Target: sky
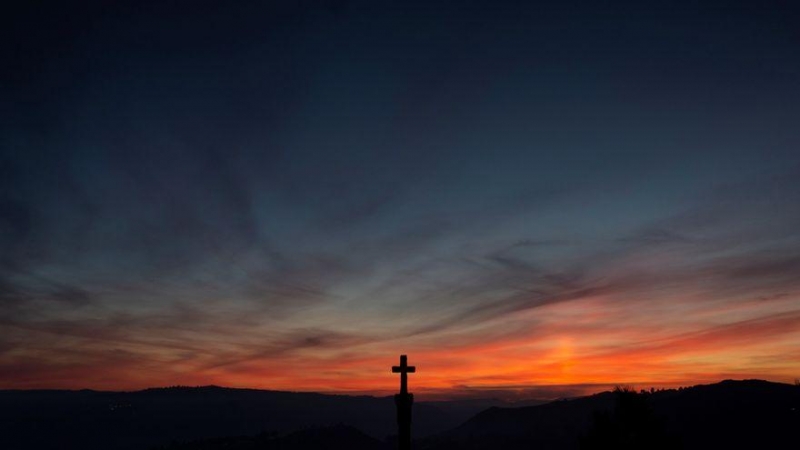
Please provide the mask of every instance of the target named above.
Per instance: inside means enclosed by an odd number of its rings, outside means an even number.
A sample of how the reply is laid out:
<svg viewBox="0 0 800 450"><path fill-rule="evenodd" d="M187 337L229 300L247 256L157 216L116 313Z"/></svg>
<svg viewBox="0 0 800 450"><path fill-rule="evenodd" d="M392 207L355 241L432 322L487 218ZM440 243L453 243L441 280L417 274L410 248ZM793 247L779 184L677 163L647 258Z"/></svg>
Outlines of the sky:
<svg viewBox="0 0 800 450"><path fill-rule="evenodd" d="M409 387L421 398L481 397L538 398L589 392L613 385L676 386L750 377L790 383L800 376L800 39L798 11L788 1L714 2L308 1L263 2L26 2L0 20L0 340L0 389L46 388L128 390L171 385L207 385L383 395L396 391L399 378L389 371L402 352L417 368Z"/></svg>

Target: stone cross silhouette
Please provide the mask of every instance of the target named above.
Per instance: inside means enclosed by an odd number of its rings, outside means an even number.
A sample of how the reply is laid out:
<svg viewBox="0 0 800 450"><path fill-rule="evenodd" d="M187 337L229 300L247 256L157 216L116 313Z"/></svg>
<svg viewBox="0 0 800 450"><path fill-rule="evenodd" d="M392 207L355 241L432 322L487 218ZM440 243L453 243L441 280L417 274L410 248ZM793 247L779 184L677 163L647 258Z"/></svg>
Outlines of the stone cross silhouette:
<svg viewBox="0 0 800 450"><path fill-rule="evenodd" d="M407 373L415 373L416 369L415 366L407 366L407 355L400 355L400 366L392 366L392 373L401 373L401 382L400 393L394 396L397 409L398 437L398 446L399 450L410 450L411 442L411 411L413 403L413 394L408 392Z"/></svg>
<svg viewBox="0 0 800 450"><path fill-rule="evenodd" d="M392 366L392 373L401 373L401 385L400 394L408 394L407 385L407 373L415 373L416 369L415 366L407 366L407 355L400 355L400 366Z"/></svg>

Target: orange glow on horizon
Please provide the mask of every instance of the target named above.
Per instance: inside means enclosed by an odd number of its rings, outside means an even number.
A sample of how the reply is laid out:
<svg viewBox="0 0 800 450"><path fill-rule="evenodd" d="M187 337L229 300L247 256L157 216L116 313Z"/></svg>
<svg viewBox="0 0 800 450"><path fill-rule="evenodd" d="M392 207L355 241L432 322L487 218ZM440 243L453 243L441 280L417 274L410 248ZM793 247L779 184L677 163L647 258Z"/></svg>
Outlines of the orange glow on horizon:
<svg viewBox="0 0 800 450"><path fill-rule="evenodd" d="M566 392L592 393L620 383L646 387L687 385L714 382L727 378L762 378L790 383L799 371L800 313L779 304L773 305L773 311L756 318L702 327L684 320L681 330L665 330L658 324L620 313L613 301L602 298L588 298L539 309L536 313L538 324L528 329L516 325L531 319L532 312L522 313L490 323L483 338L457 339L444 333L432 336L355 344L343 350L330 351L311 347L268 357L217 358L213 352L201 358L180 360L175 350L145 353L147 346L139 342L129 342L125 352L110 353L100 345L91 355L100 363L100 355L113 358L114 363L99 368L87 355L66 353L47 361L47 375L30 382L24 368L5 377L3 388L48 388L129 390L168 385L216 385L281 390L387 395L395 391L399 380L388 371L400 353L406 353L419 370L409 378L411 389L424 399L493 396L513 398L545 396ZM616 327L605 326L597 311L602 308L615 315ZM33 361L33 353L12 355L19 361Z"/></svg>

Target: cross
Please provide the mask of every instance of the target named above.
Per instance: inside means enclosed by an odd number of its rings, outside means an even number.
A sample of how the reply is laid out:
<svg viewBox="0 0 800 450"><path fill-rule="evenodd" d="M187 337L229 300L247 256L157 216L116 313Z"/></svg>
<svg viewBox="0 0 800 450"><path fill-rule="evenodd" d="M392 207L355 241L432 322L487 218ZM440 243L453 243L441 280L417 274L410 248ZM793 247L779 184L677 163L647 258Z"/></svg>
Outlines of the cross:
<svg viewBox="0 0 800 450"><path fill-rule="evenodd" d="M400 366L392 366L392 373L401 373L401 394L408 394L407 385L407 373L415 373L416 369L415 366L407 366L407 355L400 355Z"/></svg>

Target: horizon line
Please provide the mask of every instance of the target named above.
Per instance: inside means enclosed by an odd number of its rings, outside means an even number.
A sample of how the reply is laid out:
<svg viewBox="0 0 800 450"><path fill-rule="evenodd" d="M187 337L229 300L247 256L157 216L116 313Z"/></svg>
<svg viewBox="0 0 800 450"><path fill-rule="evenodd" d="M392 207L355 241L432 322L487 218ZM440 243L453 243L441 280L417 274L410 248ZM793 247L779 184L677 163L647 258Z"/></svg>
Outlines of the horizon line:
<svg viewBox="0 0 800 450"><path fill-rule="evenodd" d="M759 381L771 383L792 385L791 382L773 380L764 378L725 378L712 382L704 381L698 382L630 383L625 382L611 383L587 383L510 386L495 386L439 388L430 388L420 387L413 390L427 401L487 400L489 399L506 401L511 403L533 400L543 401L582 397L610 391L617 387L629 387L639 390L647 388L666 390L718 384L727 381ZM276 389L257 387L227 386L213 384L201 385L176 385L151 386L137 389L122 389L116 390L85 388L0 388L0 392L48 391L76 392L87 391L102 393L133 393L151 390L184 388L191 389L211 388L304 394L317 394L321 395L382 398L395 394L394 390L308 390ZM587 390L586 392L575 395L547 396L524 396L515 395L513 399L499 395L480 396L471 394L487 393L492 394L520 394L526 391L532 393L538 390L545 392L549 390L554 392L571 389ZM445 396L449 394L458 394L454 396ZM596 391L591 388L601 388Z"/></svg>

